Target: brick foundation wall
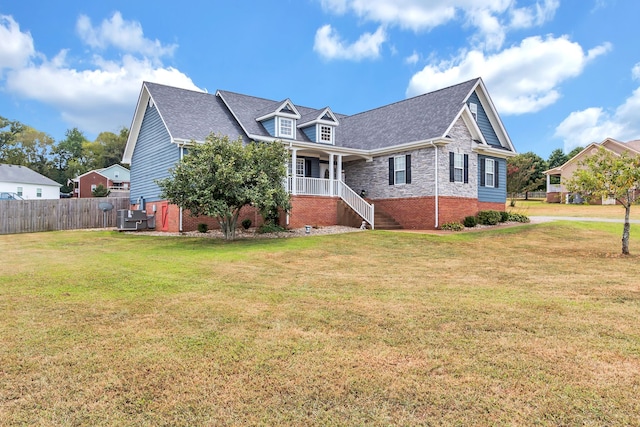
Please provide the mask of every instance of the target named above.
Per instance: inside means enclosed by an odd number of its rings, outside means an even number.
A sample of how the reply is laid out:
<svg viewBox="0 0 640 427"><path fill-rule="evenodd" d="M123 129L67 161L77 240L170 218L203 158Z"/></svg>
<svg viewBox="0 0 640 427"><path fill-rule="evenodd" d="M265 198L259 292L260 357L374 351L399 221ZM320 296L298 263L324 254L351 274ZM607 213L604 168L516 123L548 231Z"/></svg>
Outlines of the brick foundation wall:
<svg viewBox="0 0 640 427"><path fill-rule="evenodd" d="M375 209L379 209L393 217L404 229L435 229L435 197L418 197L416 198L388 199L374 200ZM475 215L482 210L490 210L505 211L505 203L499 203L479 202L475 199L440 196L438 200L438 226L450 222L462 222L466 216L471 216Z"/></svg>
<svg viewBox="0 0 640 427"><path fill-rule="evenodd" d="M478 211L491 210L501 211L505 211L506 205L505 203L485 202L478 202Z"/></svg>
<svg viewBox="0 0 640 427"><path fill-rule="evenodd" d="M546 202L549 203L561 203L562 201L562 194L558 192L548 193L550 192L546 193Z"/></svg>
<svg viewBox="0 0 640 427"><path fill-rule="evenodd" d="M177 205L169 204L165 201L159 201L157 202L148 202L144 205L148 215L154 214L154 207L155 205L156 225L156 231L176 232L180 231L180 210ZM199 223L206 223L209 229L220 229L217 219L203 216L192 217L188 211L183 211L183 232L196 231ZM241 227L241 222L248 217L252 222L251 227L261 226L263 222L262 218L254 207L250 206L246 206L241 209L238 220L237 227ZM162 218L162 209L163 205L167 205L167 213L165 218ZM138 205L132 205L131 209L138 209Z"/></svg>
<svg viewBox="0 0 640 427"><path fill-rule="evenodd" d="M387 213L392 217L405 229L435 229L435 197L416 197L411 198L378 199L373 201L375 209Z"/></svg>
<svg viewBox="0 0 640 427"><path fill-rule="evenodd" d="M317 226L329 226L338 224L338 197L303 196L299 195L297 196L291 196L291 200L292 208L289 217L288 228L300 228L306 225Z"/></svg>

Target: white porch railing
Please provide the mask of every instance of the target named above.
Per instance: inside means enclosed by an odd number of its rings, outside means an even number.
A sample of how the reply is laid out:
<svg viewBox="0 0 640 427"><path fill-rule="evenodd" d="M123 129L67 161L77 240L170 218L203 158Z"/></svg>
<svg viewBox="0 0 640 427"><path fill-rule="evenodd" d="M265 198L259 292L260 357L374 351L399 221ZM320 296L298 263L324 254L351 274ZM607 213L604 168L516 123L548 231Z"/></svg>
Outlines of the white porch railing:
<svg viewBox="0 0 640 427"><path fill-rule="evenodd" d="M374 205L370 204L356 193L342 181L334 181L337 185L337 192L341 199L346 203L367 222L369 223L372 229L374 229Z"/></svg>
<svg viewBox="0 0 640 427"><path fill-rule="evenodd" d="M559 184L550 184L548 185L547 186L547 193L551 193L562 192L562 186Z"/></svg>
<svg viewBox="0 0 640 427"><path fill-rule="evenodd" d="M287 177L287 191L292 194L299 195L330 196L338 196L369 224L373 230L374 227L374 205L370 204L356 193L342 181L317 178L299 177ZM295 178L295 191L292 183Z"/></svg>

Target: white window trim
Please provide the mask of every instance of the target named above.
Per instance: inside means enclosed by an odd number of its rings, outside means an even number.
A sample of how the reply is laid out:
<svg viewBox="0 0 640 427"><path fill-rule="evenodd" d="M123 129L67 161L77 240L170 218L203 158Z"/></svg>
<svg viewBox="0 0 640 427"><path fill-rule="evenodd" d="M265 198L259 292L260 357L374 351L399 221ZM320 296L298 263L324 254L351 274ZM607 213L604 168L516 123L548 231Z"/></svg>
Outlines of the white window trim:
<svg viewBox="0 0 640 427"><path fill-rule="evenodd" d="M42 198L42 188L36 188L36 197L38 198Z"/></svg>
<svg viewBox="0 0 640 427"><path fill-rule="evenodd" d="M406 157L407 156L404 155L400 156L394 156L394 185L405 185L407 176L406 173L407 173L406 162ZM404 172L404 181L402 182L398 182L398 172ZM399 169L398 167L398 163L397 163L399 159L402 159L403 165L404 163L404 167L403 169Z"/></svg>
<svg viewBox="0 0 640 427"><path fill-rule="evenodd" d="M334 126L332 126L324 124L317 124L316 133L317 131L317 142L321 143L330 144L334 145L334 140L335 130ZM322 128L324 127L330 129L330 139L331 140L327 141L322 140Z"/></svg>
<svg viewBox="0 0 640 427"><path fill-rule="evenodd" d="M485 159L485 186L487 187L494 188L495 186L495 160L491 159ZM491 166L491 171L489 171L489 163ZM488 178L491 177L491 179Z"/></svg>
<svg viewBox="0 0 640 427"><path fill-rule="evenodd" d="M23 187L19 186L18 185L16 193L17 195L22 197L24 192Z"/></svg>
<svg viewBox="0 0 640 427"><path fill-rule="evenodd" d="M461 153L454 153L454 182L458 182L463 183L464 181L464 155ZM459 180L458 177L458 170L459 172Z"/></svg>
<svg viewBox="0 0 640 427"><path fill-rule="evenodd" d="M291 139L295 139L295 134L296 130L295 125L295 120L291 118L277 117L276 123L276 133L277 137L279 137ZM285 121L290 123L290 127L291 133L287 134L282 131L282 126Z"/></svg>

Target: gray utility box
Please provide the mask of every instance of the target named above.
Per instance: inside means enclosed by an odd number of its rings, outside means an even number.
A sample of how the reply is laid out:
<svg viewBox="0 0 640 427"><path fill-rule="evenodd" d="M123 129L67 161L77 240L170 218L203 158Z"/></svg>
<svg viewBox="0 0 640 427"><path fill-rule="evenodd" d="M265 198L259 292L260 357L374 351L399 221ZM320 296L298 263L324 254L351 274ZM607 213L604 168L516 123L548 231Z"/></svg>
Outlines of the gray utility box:
<svg viewBox="0 0 640 427"><path fill-rule="evenodd" d="M155 228L155 215L148 216L145 210L131 210L123 209L117 211L117 229L120 231L135 231Z"/></svg>

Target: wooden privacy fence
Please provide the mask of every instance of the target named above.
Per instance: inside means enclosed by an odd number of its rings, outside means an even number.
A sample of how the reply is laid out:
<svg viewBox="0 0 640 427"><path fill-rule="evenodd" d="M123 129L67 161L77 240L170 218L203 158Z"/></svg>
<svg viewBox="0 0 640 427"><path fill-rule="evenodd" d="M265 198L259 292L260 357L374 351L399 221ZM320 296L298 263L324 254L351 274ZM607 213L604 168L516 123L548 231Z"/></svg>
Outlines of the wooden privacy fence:
<svg viewBox="0 0 640 427"><path fill-rule="evenodd" d="M77 229L102 228L106 222L106 227L116 227L117 209L129 209L130 203L128 198L109 198L101 198L37 200L6 200L0 201L0 234L9 234L33 232ZM113 209L105 214L98 205L103 202L107 202L113 204Z"/></svg>

